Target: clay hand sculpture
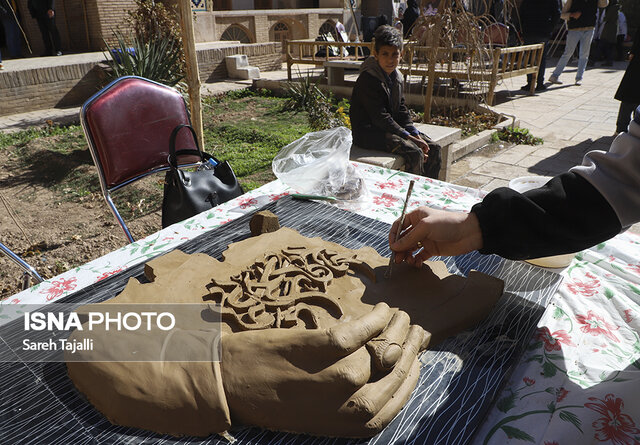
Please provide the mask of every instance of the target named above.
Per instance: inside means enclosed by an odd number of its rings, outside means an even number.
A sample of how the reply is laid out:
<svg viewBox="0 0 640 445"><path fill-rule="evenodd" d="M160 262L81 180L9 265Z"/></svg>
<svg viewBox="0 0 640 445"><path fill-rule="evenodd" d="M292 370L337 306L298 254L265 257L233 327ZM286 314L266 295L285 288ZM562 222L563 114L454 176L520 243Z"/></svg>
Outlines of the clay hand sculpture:
<svg viewBox="0 0 640 445"><path fill-rule="evenodd" d="M401 409L409 398L419 376L419 363L417 356L424 340L423 329L417 326L409 327L407 316L396 328L407 333L403 343L402 353L393 370L375 381L370 380L376 372L366 346L368 341L394 326L388 323L393 312L386 304L380 303L370 312L356 320L336 325L330 329L297 331L281 329L242 332L222 337L222 362L224 388L233 420L274 430L309 433L316 435L351 437L370 437L383 429Z"/></svg>
<svg viewBox="0 0 640 445"><path fill-rule="evenodd" d="M316 238L306 238L289 229L284 229L229 245L222 262L203 254L187 255L177 251L148 262L145 273L150 282L143 284L132 278L121 294L99 306L115 303L196 303L204 307L213 302L220 304L222 315L221 362L211 360L217 338L198 311L191 311L175 335L159 332L152 335L126 332L75 331L76 339L91 337L104 360L113 360L110 352L127 347L139 355L140 362L98 361L93 351L81 352L80 361L67 360L68 372L76 387L113 423L177 435L203 436L228 430L231 421L275 430L328 436L369 437L382 430L405 405L419 377L418 353L431 341L461 331L484 317L502 292L502 281L472 271L467 278L450 275L442 263L429 263L419 270L399 264L392 281L382 278L388 261L370 248L354 250ZM161 358L174 354L195 359L163 362ZM392 302L392 309L382 300Z"/></svg>

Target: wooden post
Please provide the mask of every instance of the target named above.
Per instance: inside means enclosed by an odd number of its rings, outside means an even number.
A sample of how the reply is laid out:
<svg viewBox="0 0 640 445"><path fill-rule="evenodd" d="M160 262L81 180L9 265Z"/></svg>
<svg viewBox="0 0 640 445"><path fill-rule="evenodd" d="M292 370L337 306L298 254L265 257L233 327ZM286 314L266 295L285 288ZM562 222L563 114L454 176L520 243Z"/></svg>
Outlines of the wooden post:
<svg viewBox="0 0 640 445"><path fill-rule="evenodd" d="M201 94L200 90L201 86L198 67L192 16L191 4L191 0L178 0L180 12L180 25L182 33L183 49L185 54L186 70L186 77L190 102L191 116L192 124L196 133L201 149L205 151L203 136L203 128L201 102Z"/></svg>

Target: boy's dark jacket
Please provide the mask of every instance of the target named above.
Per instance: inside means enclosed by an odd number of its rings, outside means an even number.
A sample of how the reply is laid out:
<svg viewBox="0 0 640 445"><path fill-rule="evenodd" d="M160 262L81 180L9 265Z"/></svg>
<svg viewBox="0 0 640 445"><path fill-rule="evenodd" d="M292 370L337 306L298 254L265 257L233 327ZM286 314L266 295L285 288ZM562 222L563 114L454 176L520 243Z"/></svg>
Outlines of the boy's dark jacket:
<svg viewBox="0 0 640 445"><path fill-rule="evenodd" d="M369 56L360 67L360 74L353 89L350 108L350 115L353 139L354 144L364 148L381 149L385 143L385 133L391 133L406 138L409 133L418 134L413 124L403 96L402 75L398 70L390 77L382 70L374 56Z"/></svg>

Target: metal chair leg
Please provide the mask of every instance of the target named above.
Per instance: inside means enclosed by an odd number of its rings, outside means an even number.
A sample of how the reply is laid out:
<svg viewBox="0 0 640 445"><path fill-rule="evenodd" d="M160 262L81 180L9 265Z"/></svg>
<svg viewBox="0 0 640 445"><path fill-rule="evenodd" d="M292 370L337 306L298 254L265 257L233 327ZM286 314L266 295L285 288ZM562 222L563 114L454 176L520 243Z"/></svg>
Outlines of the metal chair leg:
<svg viewBox="0 0 640 445"><path fill-rule="evenodd" d="M30 287L30 280L33 279L37 284L45 280L37 273L37 272L34 268L23 260L17 255L7 247L4 244L0 243L0 250L4 253L14 262L19 266L25 270L23 277L23 290Z"/></svg>

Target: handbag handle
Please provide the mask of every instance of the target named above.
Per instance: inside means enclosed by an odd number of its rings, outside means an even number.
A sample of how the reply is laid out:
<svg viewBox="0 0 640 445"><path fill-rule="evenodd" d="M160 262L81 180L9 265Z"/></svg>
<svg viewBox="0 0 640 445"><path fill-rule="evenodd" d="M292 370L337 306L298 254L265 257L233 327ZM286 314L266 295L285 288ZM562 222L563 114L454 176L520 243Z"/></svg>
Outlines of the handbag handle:
<svg viewBox="0 0 640 445"><path fill-rule="evenodd" d="M215 157L201 150L194 130L189 124L178 124L173 130L170 136L168 162L172 168L177 169L178 167L177 160L177 156L186 155L192 155L199 156L203 163L212 158L216 163L220 163ZM187 149L183 149L176 151L175 146L177 135L182 128L186 128L190 130L197 150Z"/></svg>

